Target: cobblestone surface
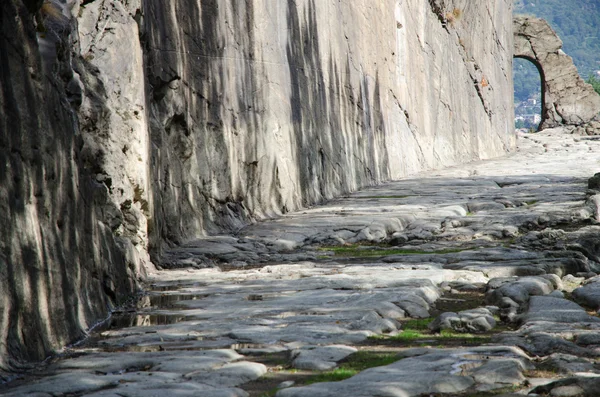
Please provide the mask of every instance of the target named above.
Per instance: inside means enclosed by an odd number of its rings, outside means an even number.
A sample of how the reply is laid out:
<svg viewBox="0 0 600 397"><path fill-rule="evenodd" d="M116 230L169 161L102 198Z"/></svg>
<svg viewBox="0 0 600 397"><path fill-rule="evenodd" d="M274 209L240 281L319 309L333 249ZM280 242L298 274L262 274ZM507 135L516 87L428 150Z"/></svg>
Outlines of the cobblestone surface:
<svg viewBox="0 0 600 397"><path fill-rule="evenodd" d="M600 170L600 141L592 137L579 137L551 131L519 137L520 150L511 156L425 174L365 190L325 204L244 228L235 235L206 237L167 252L161 270L149 277L147 290L134 307L115 313L85 341L64 351L60 357L0 388L0 394L11 396L260 396L376 396L465 395L476 392L561 393L567 390L580 396L594 389L600 370L595 363L600 353L600 320L595 312L600 306L600 245L596 191L588 189L587 180ZM481 343L441 342L431 330L415 349L402 343L402 334L410 320L440 317L452 328L452 319L466 316L460 308L444 312L444 302L459 294L480 296L467 313L484 313L486 337ZM304 375L329 370L359 351L378 350L384 347L398 355L395 363L365 370L342 382L285 383L289 387L276 392L269 381L294 379L294 366ZM268 357L281 357L281 362L271 362Z"/></svg>

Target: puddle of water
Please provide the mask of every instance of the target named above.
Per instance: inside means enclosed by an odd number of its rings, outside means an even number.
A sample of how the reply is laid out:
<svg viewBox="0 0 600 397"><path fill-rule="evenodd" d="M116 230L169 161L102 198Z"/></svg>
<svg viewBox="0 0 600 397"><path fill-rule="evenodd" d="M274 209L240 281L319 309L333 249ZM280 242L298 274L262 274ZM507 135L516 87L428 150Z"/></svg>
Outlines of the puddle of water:
<svg viewBox="0 0 600 397"><path fill-rule="evenodd" d="M189 288L202 287L206 286L207 284L200 282L196 282L194 283L190 283L164 284L158 285L160 284L153 284L149 285L148 292L172 292L179 291L185 288Z"/></svg>
<svg viewBox="0 0 600 397"><path fill-rule="evenodd" d="M141 298L140 299L137 304L137 309L152 307L159 309L170 308L176 306L180 302L193 300L197 300L206 298L210 296L209 294L153 294L149 295L146 295Z"/></svg>
<svg viewBox="0 0 600 397"><path fill-rule="evenodd" d="M168 314L150 314L128 313L114 315L108 320L106 325L102 331L132 327L147 327L154 326L169 325L191 320L194 317Z"/></svg>

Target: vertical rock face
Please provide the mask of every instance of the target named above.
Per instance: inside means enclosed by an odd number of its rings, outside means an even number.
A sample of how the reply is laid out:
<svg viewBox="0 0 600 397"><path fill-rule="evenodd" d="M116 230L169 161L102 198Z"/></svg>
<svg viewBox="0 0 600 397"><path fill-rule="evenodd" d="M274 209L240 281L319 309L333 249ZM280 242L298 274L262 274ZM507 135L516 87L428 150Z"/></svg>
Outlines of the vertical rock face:
<svg viewBox="0 0 600 397"><path fill-rule="evenodd" d="M572 59L562 51L563 43L547 22L543 19L518 16L514 18L514 51L515 57L525 58L535 64L540 71L543 88L543 111L540 129L562 126L578 126L584 134L586 130L600 130L600 96L594 91L593 87L582 80Z"/></svg>
<svg viewBox="0 0 600 397"><path fill-rule="evenodd" d="M106 210L111 207L107 185L96 181L82 157L82 135L78 129L77 116L70 101L78 102L78 77L71 67L69 31L71 25L62 20L47 20L44 34L37 37L31 12L18 0L0 1L0 225L0 365L0 369L18 366L18 359L43 360L54 349L82 337L85 330L107 315L109 308L136 289L133 262L126 255L131 244L117 238L106 220Z"/></svg>
<svg viewBox="0 0 600 397"><path fill-rule="evenodd" d="M0 232L0 368L10 367L9 359L41 359L54 348L75 339L122 297L135 290L135 281L142 276L148 249L159 255L162 244L177 244L206 233L236 229L249 221L293 210L358 188L431 168L500 155L513 148L511 1L371 0L255 0L226 2L218 0L136 0L54 1L50 4L37 1L7 0L0 2L0 216L5 226Z"/></svg>
<svg viewBox="0 0 600 397"><path fill-rule="evenodd" d="M326 199L357 188L423 170L501 154L513 147L511 66L512 60L511 2L501 0L475 4L464 1L320 1L312 0L292 1L268 0L225 3L214 0L181 0L169 2L145 1L142 24L150 101L148 109L152 146L152 166L155 210L160 212L155 239L177 243L204 232L238 225L249 217L277 214Z"/></svg>

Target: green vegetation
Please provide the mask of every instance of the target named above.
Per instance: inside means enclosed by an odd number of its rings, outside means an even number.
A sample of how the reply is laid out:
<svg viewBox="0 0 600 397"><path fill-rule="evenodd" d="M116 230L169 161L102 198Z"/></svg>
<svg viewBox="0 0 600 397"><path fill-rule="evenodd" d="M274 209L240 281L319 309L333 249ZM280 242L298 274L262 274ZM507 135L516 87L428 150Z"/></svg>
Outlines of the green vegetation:
<svg viewBox="0 0 600 397"><path fill-rule="evenodd" d="M429 323L430 324L433 320L432 316L431 318L417 319L413 319L403 322L403 329L408 330L428 330Z"/></svg>
<svg viewBox="0 0 600 397"><path fill-rule="evenodd" d="M376 246L368 247L356 245L350 245L346 246L340 246L320 247L318 250L334 252L335 256L348 257L375 257L395 255L421 255L457 253L467 250L463 248L459 249L448 249L433 251L428 251L405 249L383 248Z"/></svg>
<svg viewBox="0 0 600 397"><path fill-rule="evenodd" d="M517 129L528 128L523 120L517 120L515 123L515 128Z"/></svg>
<svg viewBox="0 0 600 397"><path fill-rule="evenodd" d="M357 374L357 371L339 368L333 370L321 373L309 379L305 384L309 384L325 382L335 382L344 380L349 378Z"/></svg>
<svg viewBox="0 0 600 397"><path fill-rule="evenodd" d="M478 335L466 333L460 333L448 330L442 330L438 335L429 331L428 326L433 320L433 318L427 318L425 319L410 320L403 323L403 331L395 335L391 336L380 335L369 338L375 340L384 340L400 342L411 345L424 345L432 343L423 343L426 341L435 341L438 345L453 344L476 345L490 343L490 336L486 335Z"/></svg>
<svg viewBox="0 0 600 397"><path fill-rule="evenodd" d="M600 94L600 78L593 75L590 75L586 81L588 83L592 85L595 91L599 94Z"/></svg>
<svg viewBox="0 0 600 397"><path fill-rule="evenodd" d="M334 382L347 379L366 369L381 366L389 365L399 360L399 357L395 354L391 354L382 352L364 351L359 351L350 356L335 369L318 374L308 379L305 384L310 384L324 382Z"/></svg>
<svg viewBox="0 0 600 397"><path fill-rule="evenodd" d="M434 334L429 332L410 329L404 329L401 333L384 339L403 342L411 344L422 344L421 341L426 340L432 340L441 345L458 342L461 344L470 345L478 345L488 343L490 343L491 339L488 335L478 335L467 333L459 333L448 330L443 330L438 334Z"/></svg>

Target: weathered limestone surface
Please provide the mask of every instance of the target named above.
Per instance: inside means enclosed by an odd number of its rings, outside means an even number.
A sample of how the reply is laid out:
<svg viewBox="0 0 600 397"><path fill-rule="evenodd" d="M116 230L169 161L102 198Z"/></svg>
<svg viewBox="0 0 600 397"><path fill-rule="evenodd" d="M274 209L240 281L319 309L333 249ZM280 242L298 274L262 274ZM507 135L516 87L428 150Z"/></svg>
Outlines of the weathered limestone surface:
<svg viewBox="0 0 600 397"><path fill-rule="evenodd" d="M543 108L540 129L562 126L569 126L578 127L577 132L592 135L600 133L600 96L594 90L592 86L588 84L580 77L571 57L562 51L563 43L547 22L543 19L521 16L516 16L513 22L515 38L514 43L514 53L515 57L525 58L534 63L540 72L542 81Z"/></svg>
<svg viewBox="0 0 600 397"><path fill-rule="evenodd" d="M179 396L261 396L283 383L276 396L407 396L506 395L595 396L598 390L600 345L600 319L596 313L600 247L597 237L600 230L587 197L598 192L587 190L587 177L600 167L600 140L567 134L563 130L520 135L519 152L511 156L423 174L360 191L318 206L247 227L235 234L202 238L176 250L183 269L153 271L146 292L136 303L114 314L90 340L67 350L63 358L51 361L20 381L0 387L0 393L10 397L74 395L104 397L164 395L167 391ZM392 360L342 381L306 384L306 376L343 365L343 361L384 352ZM411 343L400 334L412 328L419 318L429 318L434 332L421 330L422 336ZM324 242L358 236L371 236L370 244L323 247ZM437 331L446 327L433 319L438 315L457 331L475 333L464 340ZM398 246L386 244L394 238Z"/></svg>
<svg viewBox="0 0 600 397"><path fill-rule="evenodd" d="M136 291L136 269L132 267L130 243L115 236L109 224L105 223L104 209L110 202L106 186L96 182L81 156L82 137L78 129L75 113L69 101L78 99L68 91L76 78L67 53L56 45L62 40L69 45L68 30L70 25L48 20L48 32L43 40L37 40L32 16L21 0L0 1L0 357L0 370L19 365L18 359L43 360L54 349L78 339L124 297Z"/></svg>
<svg viewBox="0 0 600 397"><path fill-rule="evenodd" d="M0 3L1 86L0 97L0 218L4 224L0 234L0 368L10 367L12 358L40 360L55 348L76 339L134 287L149 265L148 250L159 256L163 246L184 243L209 232L237 229L253 220L290 211L361 187L426 169L501 155L513 148L511 85L511 1L497 0L476 3L461 1L297 1L261 0L226 2L215 0L137 1L7 0Z"/></svg>
<svg viewBox="0 0 600 397"><path fill-rule="evenodd" d="M147 110L150 126L156 228L153 240L180 243L216 227L240 227L244 220L287 212L377 182L393 179L424 169L497 156L515 147L512 131L511 74L512 55L511 2L502 0L473 4L462 1L319 1L313 0L291 1L269 0L229 3L209 1L144 2L142 26L150 101Z"/></svg>

